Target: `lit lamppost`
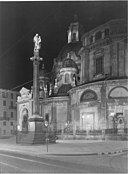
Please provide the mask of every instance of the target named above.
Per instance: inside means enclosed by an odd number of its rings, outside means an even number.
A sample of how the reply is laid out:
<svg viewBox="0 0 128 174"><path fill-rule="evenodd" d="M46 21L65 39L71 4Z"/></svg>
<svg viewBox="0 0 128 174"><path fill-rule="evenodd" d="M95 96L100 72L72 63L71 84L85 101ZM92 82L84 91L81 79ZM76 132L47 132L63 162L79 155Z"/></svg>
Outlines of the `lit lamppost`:
<svg viewBox="0 0 128 174"><path fill-rule="evenodd" d="M84 119L84 115L83 113L81 117L82 119L82 132L83 130L83 125Z"/></svg>
<svg viewBox="0 0 128 174"><path fill-rule="evenodd" d="M68 135L70 130L70 124L68 120L65 124L67 133L67 137L68 139Z"/></svg>

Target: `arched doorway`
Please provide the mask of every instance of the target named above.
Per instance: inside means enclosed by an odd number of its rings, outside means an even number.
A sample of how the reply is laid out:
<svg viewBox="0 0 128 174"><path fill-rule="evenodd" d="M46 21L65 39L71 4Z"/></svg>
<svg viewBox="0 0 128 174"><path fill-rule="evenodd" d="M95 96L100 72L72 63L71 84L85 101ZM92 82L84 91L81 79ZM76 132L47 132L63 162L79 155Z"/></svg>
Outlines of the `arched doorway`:
<svg viewBox="0 0 128 174"><path fill-rule="evenodd" d="M22 131L26 133L28 132L28 111L25 107L25 109L23 109L22 114Z"/></svg>

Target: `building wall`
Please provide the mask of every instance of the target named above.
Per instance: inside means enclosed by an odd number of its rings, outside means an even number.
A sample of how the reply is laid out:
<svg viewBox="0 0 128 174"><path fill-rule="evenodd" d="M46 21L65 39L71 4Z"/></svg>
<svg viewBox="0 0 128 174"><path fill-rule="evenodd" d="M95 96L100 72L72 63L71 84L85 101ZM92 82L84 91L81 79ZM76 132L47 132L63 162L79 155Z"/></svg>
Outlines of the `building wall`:
<svg viewBox="0 0 128 174"><path fill-rule="evenodd" d="M85 34L82 38L83 46L79 52L83 65L82 63L81 72L82 70L81 77L81 83L103 78L106 74L112 77L120 77L128 75L126 65L128 61L127 60L127 44L126 37L127 39L126 26L126 21L122 20L113 20L103 25L98 27L91 31ZM95 72L96 65L95 62L96 57L101 55L102 57L103 55L103 73L98 75ZM100 38L96 40L96 35L98 32L102 32L101 36ZM105 30L109 28L109 33L106 37L105 35ZM91 43L89 40L92 35L93 39ZM85 43L86 39L87 40L89 41Z"/></svg>
<svg viewBox="0 0 128 174"><path fill-rule="evenodd" d="M8 90L0 89L0 136L9 136L14 134L16 129L17 113L17 109L16 105L18 92Z"/></svg>
<svg viewBox="0 0 128 174"><path fill-rule="evenodd" d="M49 115L49 119L50 127L54 128L53 129L61 130L66 127L65 126L68 121L68 120L72 119L70 117L70 102L69 97L65 96L66 97L54 97L46 99L42 101L43 117L45 118L46 113L47 114Z"/></svg>
<svg viewBox="0 0 128 174"><path fill-rule="evenodd" d="M127 107L128 103L128 95L127 80L108 80L110 81L94 82L96 83L87 84L80 86L70 90L71 100L72 123L76 122L75 123L76 127L74 129L82 130L83 128L86 129L86 123L83 125L82 121L83 113L85 116L83 117L87 117L87 115L93 114L94 116L94 121L93 119L94 124L93 129L97 129L96 130L100 129L113 128L112 123L112 115L110 114L123 113L123 117L125 121L125 128L127 127L128 129L128 111ZM85 101L81 102L81 97L84 92L89 90L93 91L96 94L97 98L95 100L89 96L90 94L88 93L87 97L90 99ZM116 88L115 95L115 98L111 98L110 99L109 94L113 89L113 92ZM84 118L86 122L87 122L86 118ZM117 95L118 97L117 99L116 97Z"/></svg>

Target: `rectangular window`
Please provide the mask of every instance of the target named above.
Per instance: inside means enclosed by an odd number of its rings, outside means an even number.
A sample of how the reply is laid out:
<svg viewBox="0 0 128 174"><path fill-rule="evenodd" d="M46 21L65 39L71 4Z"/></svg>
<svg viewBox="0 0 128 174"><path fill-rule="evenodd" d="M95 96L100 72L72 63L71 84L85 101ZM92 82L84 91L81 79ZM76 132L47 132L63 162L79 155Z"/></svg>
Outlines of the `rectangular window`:
<svg viewBox="0 0 128 174"><path fill-rule="evenodd" d="M13 126L13 122L10 122L10 125Z"/></svg>
<svg viewBox="0 0 128 174"><path fill-rule="evenodd" d="M6 96L5 92L2 92L2 98L6 98Z"/></svg>
<svg viewBox="0 0 128 174"><path fill-rule="evenodd" d="M93 44L93 36L90 36L89 40L91 45L92 42Z"/></svg>
<svg viewBox="0 0 128 174"><path fill-rule="evenodd" d="M11 93L11 99L13 99L13 93Z"/></svg>
<svg viewBox="0 0 128 174"><path fill-rule="evenodd" d="M6 111L3 112L3 116L6 120L7 113L6 115Z"/></svg>
<svg viewBox="0 0 128 174"><path fill-rule="evenodd" d="M3 130L3 134L5 135L6 134L6 130Z"/></svg>
<svg viewBox="0 0 128 174"><path fill-rule="evenodd" d="M7 96L8 95L4 92L2 92L2 98L6 98Z"/></svg>
<svg viewBox="0 0 128 174"><path fill-rule="evenodd" d="M6 121L5 122L4 120L3 125L6 126Z"/></svg>
<svg viewBox="0 0 128 174"><path fill-rule="evenodd" d="M14 131L13 130L9 131L11 132L12 135Z"/></svg>
<svg viewBox="0 0 128 174"><path fill-rule="evenodd" d="M13 107L13 101L11 101L11 107Z"/></svg>
<svg viewBox="0 0 128 174"><path fill-rule="evenodd" d="M96 59L96 74L102 74L103 72L103 57L102 56L97 58Z"/></svg>
<svg viewBox="0 0 128 174"><path fill-rule="evenodd" d="M72 37L72 41L76 41L76 33L73 33Z"/></svg>
<svg viewBox="0 0 128 174"><path fill-rule="evenodd" d="M3 106L6 106L6 101L4 99L3 104Z"/></svg>
<svg viewBox="0 0 128 174"><path fill-rule="evenodd" d="M95 35L95 39L96 41L100 39L101 39L102 34L101 31L98 31Z"/></svg>
<svg viewBox="0 0 128 174"><path fill-rule="evenodd" d="M11 112L11 118L13 118L13 112Z"/></svg>
<svg viewBox="0 0 128 174"><path fill-rule="evenodd" d="M105 38L109 36L109 29L105 29Z"/></svg>

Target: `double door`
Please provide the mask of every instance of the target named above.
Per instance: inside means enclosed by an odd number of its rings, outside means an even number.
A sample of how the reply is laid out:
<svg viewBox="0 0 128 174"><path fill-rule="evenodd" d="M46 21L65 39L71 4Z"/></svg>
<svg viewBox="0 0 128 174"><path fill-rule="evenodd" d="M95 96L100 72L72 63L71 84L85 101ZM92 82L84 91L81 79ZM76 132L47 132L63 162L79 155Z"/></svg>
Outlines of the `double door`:
<svg viewBox="0 0 128 174"><path fill-rule="evenodd" d="M93 113L82 113L81 117L82 121L81 119L82 125L82 130L87 130L85 131L94 130L94 120L95 114Z"/></svg>

